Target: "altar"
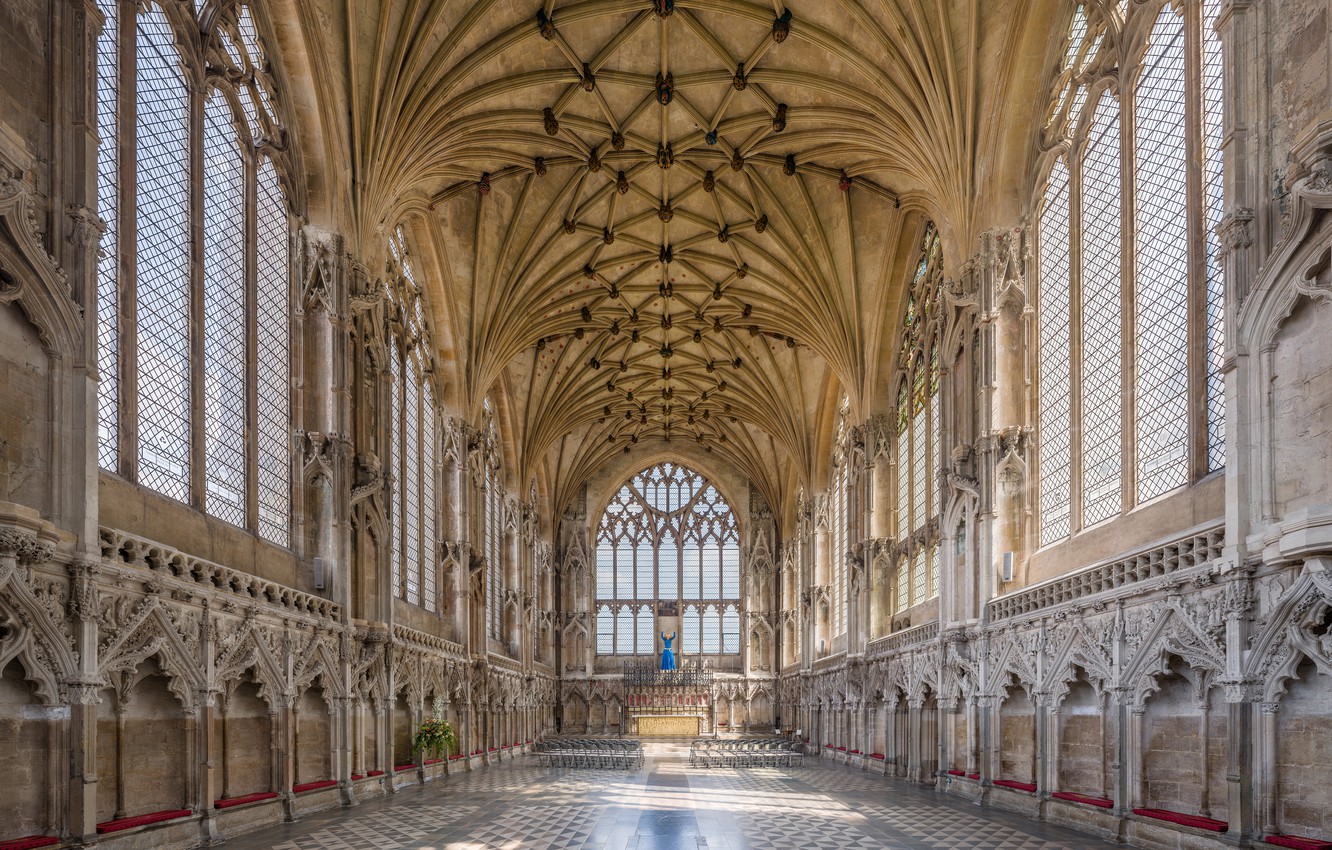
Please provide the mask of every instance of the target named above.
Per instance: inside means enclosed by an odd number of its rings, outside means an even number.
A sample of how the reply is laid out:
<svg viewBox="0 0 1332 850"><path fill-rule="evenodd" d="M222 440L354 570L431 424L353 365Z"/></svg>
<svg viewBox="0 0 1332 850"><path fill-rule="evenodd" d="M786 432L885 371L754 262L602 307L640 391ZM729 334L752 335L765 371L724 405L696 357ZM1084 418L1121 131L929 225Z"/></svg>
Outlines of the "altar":
<svg viewBox="0 0 1332 850"><path fill-rule="evenodd" d="M698 737L700 733L700 717L696 715L681 715L651 714L634 717L636 730L630 732L640 737Z"/></svg>

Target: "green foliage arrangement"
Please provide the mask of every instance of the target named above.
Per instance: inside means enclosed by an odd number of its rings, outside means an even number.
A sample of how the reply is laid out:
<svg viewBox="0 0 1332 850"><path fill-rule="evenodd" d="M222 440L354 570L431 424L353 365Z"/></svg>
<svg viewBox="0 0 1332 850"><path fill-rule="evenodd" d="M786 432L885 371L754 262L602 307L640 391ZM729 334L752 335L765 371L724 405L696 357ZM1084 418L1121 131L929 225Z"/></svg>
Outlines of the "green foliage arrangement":
<svg viewBox="0 0 1332 850"><path fill-rule="evenodd" d="M427 718L422 722L413 739L413 752L419 752L423 751L432 757L438 758L449 754L456 745L457 740L455 732L451 724L444 720L433 718Z"/></svg>

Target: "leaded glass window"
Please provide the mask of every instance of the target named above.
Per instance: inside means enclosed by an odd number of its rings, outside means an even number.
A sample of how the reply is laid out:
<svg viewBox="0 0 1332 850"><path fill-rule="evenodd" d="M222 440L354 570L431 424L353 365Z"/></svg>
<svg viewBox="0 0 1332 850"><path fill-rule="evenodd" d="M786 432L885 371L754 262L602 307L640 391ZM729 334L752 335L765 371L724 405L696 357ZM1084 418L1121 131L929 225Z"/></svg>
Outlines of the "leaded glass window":
<svg viewBox="0 0 1332 850"><path fill-rule="evenodd" d="M675 601L680 612L677 655L738 653L741 576L739 532L735 516L718 490L696 471L665 461L641 472L622 485L611 498L598 525L596 544L597 650L600 654L652 655L656 646L656 606L659 601Z"/></svg>
<svg viewBox="0 0 1332 850"><path fill-rule="evenodd" d="M1063 159L1055 161L1047 186L1046 198L1039 221L1042 279L1052 281L1052 286L1041 286L1039 306L1040 316L1037 356L1040 377L1037 420L1041 443L1040 539L1042 544L1067 536L1071 530L1070 518L1072 475L1071 443L1072 439L1071 305L1069 288L1062 283L1070 277L1069 173Z"/></svg>
<svg viewBox="0 0 1332 850"><path fill-rule="evenodd" d="M844 398L839 411L839 420L833 468L828 495L828 518L830 541L830 558L831 635L835 637L846 633L848 600L847 561L849 547L851 543L848 509L849 464L851 459L849 448L850 433L847 418L849 411L849 401Z"/></svg>
<svg viewBox="0 0 1332 850"><path fill-rule="evenodd" d="M281 178L287 143L274 103L271 69L249 5L229 5L209 18L206 61L183 56L177 44L198 41L200 24L187 7L151 2L134 6L103 0L98 4L107 21L97 42L98 206L108 228L98 259L98 462L103 468L284 546L290 544L291 487L290 212ZM202 133L192 138L189 114L197 106L202 116ZM134 120L121 120L119 106L132 98ZM202 234L200 255L191 257L192 233ZM126 168L134 168L131 192L121 178ZM195 75L204 83L196 93L186 82ZM121 150L133 151L131 163L119 162Z"/></svg>
<svg viewBox="0 0 1332 850"><path fill-rule="evenodd" d="M1131 4L1123 26L1109 27L1110 12L1102 2L1076 5L1043 134L1052 158L1041 197L1036 234L1036 288L1037 460L1040 485L1038 531L1043 546L1186 484L1219 467L1224 459L1224 408L1220 375L1222 289L1213 228L1220 215L1219 52L1212 29L1220 0L1190 0L1184 4ZM1121 126L1124 114L1134 116L1130 126Z"/></svg>
<svg viewBox="0 0 1332 850"><path fill-rule="evenodd" d="M437 540L439 471L436 464L437 419L430 353L430 337L405 229L400 226L394 229L388 244L392 274L384 294L389 303L390 371L393 378L390 424L390 451L395 486L392 501L394 554L393 559L393 583L395 596L432 611L439 608L436 576L438 552Z"/></svg>
<svg viewBox="0 0 1332 850"><path fill-rule="evenodd" d="M489 399L485 399L484 404L486 438L483 451L484 477L484 508L482 523L485 559L486 613L486 631L489 638L503 640L504 560L505 555L504 538L505 529L504 514L504 499L498 443L494 420L494 412ZM611 633L613 634L614 616L611 612Z"/></svg>
<svg viewBox="0 0 1332 850"><path fill-rule="evenodd" d="M938 595L937 581L928 581L926 551L937 543L937 520L940 510L938 476L943 465L943 428L939 392L940 379L938 347L941 330L940 290L942 281L942 255L939 235L932 223L924 225L917 262L909 286L898 353L898 373L896 421L897 537L896 609L900 611Z"/></svg>

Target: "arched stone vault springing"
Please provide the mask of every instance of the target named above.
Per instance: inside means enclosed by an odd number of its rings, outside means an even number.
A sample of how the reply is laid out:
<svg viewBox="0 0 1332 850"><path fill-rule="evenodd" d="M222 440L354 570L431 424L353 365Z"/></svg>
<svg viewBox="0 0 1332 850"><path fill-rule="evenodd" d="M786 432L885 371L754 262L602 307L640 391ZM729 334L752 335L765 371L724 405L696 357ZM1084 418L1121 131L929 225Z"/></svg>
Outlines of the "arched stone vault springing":
<svg viewBox="0 0 1332 850"><path fill-rule="evenodd" d="M349 4L351 115L360 239L369 247L398 219L408 218L444 292L430 293L440 334L454 349L439 362L451 401L475 413L486 393L503 392L513 429L517 481L535 474L560 482L552 507L613 454L645 441L685 441L718 452L773 496L818 473L818 422L847 394L857 422L876 404L877 356L891 341L902 282L898 247L927 215L966 237L973 213L979 11L977 4L901 0L771 3L706 0L606 0L507 2L421 1L375 12Z"/></svg>

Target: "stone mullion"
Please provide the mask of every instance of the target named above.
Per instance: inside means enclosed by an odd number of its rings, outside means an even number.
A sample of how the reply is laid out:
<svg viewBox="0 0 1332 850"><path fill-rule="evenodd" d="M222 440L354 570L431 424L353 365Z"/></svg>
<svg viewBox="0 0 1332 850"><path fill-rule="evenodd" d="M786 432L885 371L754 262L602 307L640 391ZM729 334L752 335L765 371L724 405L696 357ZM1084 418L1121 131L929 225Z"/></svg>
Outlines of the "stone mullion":
<svg viewBox="0 0 1332 850"><path fill-rule="evenodd" d="M240 147L244 164L244 285L245 347L249 355L246 359L245 374L245 484L244 499L247 528L254 533L259 531L258 462L258 388L257 261L257 155L252 146L247 144ZM298 485L300 478L292 480L293 490ZM292 540L292 549L300 551Z"/></svg>
<svg viewBox="0 0 1332 850"><path fill-rule="evenodd" d="M1082 363L1083 359L1082 236L1083 155L1087 140L1085 136L1075 140L1068 157L1069 185L1068 219L1069 223L1069 351L1070 374L1069 417L1070 443L1069 460L1070 472L1069 537L1076 535L1083 527L1083 422Z"/></svg>
<svg viewBox="0 0 1332 850"><path fill-rule="evenodd" d="M1188 461L1190 482L1201 478L1208 473L1207 336L1207 233L1205 185L1206 178L1205 113L1203 107L1203 82L1204 70L1201 32L1206 23L1202 19L1203 0L1194 0L1183 7L1186 60L1185 142L1187 159L1190 164L1186 174L1187 208L1189 240L1187 260L1188 283L1186 300L1188 369Z"/></svg>
<svg viewBox="0 0 1332 850"><path fill-rule="evenodd" d="M1137 78L1141 56L1136 63L1131 66L1126 62L1121 66L1127 71L1108 92L1112 95L1118 94L1119 117L1121 262L1120 267L1120 282L1121 333L1120 340L1121 424L1121 514L1127 513L1137 502L1137 366L1135 354L1137 286L1136 267L1136 176L1134 172L1135 88L1126 82Z"/></svg>
<svg viewBox="0 0 1332 850"><path fill-rule="evenodd" d="M190 354L189 396L190 400L189 430L190 438L189 504L208 510L206 499L206 438L205 434L206 390L204 378L205 350L203 329L205 325L204 294L204 167L203 163L204 95L202 83L186 73L188 116L188 159L189 181L188 219L189 259L189 322L188 347Z"/></svg>
<svg viewBox="0 0 1332 850"><path fill-rule="evenodd" d="M137 108L136 91L137 57L136 53L138 0L115 0L118 4L118 39L119 78L117 112L117 216L118 334L117 338L119 381L117 452L119 473L128 480L138 482L138 441L137 258Z"/></svg>
<svg viewBox="0 0 1332 850"><path fill-rule="evenodd" d="M1236 344L1237 314L1257 276L1260 247L1269 244L1270 215L1254 215L1265 189L1267 171L1259 157L1262 147L1258 128L1266 111L1267 90L1263 83L1265 64L1255 60L1256 33L1264 26L1259 6L1252 0L1226 0L1215 24L1222 46L1223 84L1222 147L1225 215L1218 228L1224 277L1225 376L1226 458L1226 546L1222 557L1237 564L1245 559L1243 542L1248 538L1252 524L1261 514L1263 486L1255 445L1262 429L1239 428L1241 401L1260 410L1262 378L1259 358Z"/></svg>

